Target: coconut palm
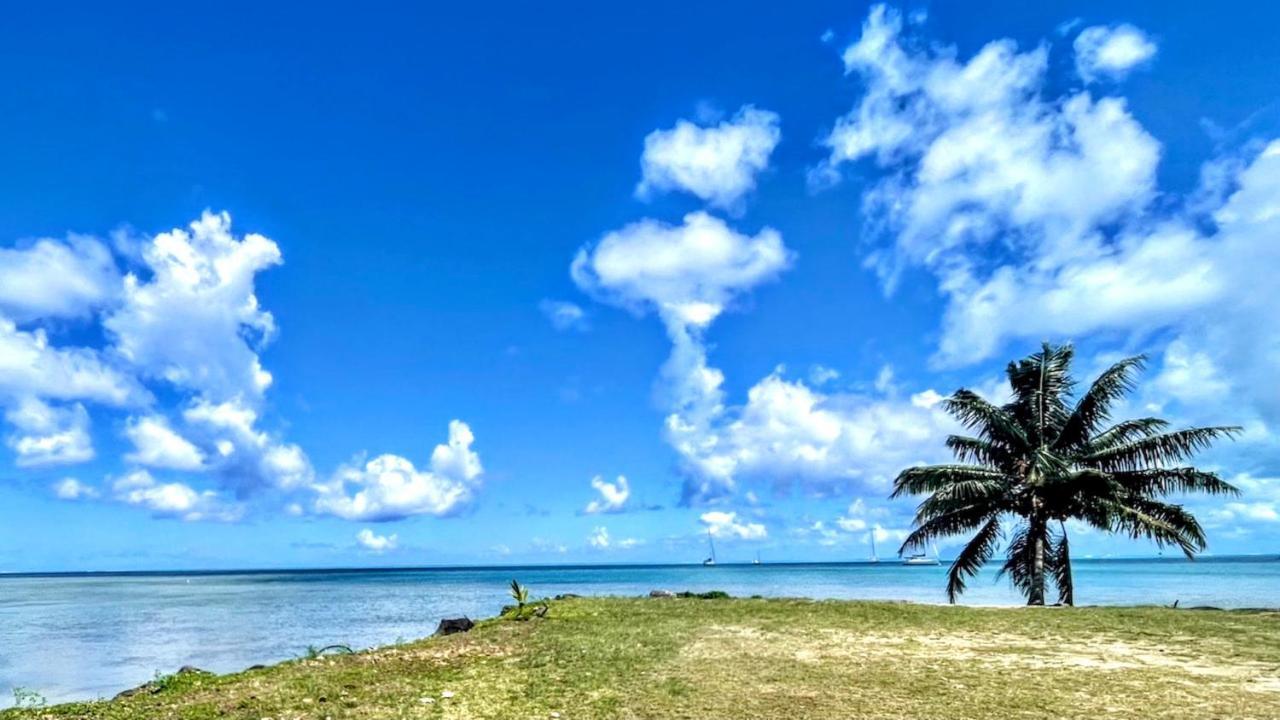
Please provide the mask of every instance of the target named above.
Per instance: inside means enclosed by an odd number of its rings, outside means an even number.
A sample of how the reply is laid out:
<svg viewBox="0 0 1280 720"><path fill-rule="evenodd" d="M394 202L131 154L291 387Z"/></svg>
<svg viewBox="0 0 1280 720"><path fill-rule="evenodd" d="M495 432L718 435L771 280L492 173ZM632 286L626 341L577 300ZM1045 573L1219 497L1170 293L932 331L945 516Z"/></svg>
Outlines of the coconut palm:
<svg viewBox="0 0 1280 720"><path fill-rule="evenodd" d="M1154 417L1111 422L1112 405L1134 388L1134 378L1144 365L1144 356L1130 357L1111 366L1078 398L1070 370L1073 348L1045 344L1041 351L1006 367L1014 400L1000 407L963 388L942 404L973 436L951 435L946 441L959 463L908 468L897 477L892 497L929 494L918 507L915 530L903 542L902 553L940 538L975 532L948 570L947 596L953 604L969 580L991 559L1004 535L1002 527L1012 526L1001 574L1007 574L1032 605L1044 605L1047 580L1057 587L1061 604L1073 605L1073 583L1066 523L1069 519L1106 532L1117 532L1181 549L1189 558L1206 547L1205 534L1194 516L1181 506L1161 499L1166 495L1196 492L1233 495L1239 491L1213 474L1183 464L1217 439L1236 435L1238 427L1206 427L1167 431L1168 422Z"/></svg>

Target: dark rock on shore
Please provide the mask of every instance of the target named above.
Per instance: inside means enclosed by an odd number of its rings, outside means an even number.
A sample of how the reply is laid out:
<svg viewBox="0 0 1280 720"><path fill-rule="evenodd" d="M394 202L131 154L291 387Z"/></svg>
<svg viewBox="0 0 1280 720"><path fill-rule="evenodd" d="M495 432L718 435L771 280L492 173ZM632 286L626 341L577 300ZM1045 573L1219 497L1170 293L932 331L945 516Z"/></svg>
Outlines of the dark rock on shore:
<svg viewBox="0 0 1280 720"><path fill-rule="evenodd" d="M434 634L436 636L448 635L470 631L474 627L475 623L467 617L462 617L458 618L446 618L441 620Z"/></svg>

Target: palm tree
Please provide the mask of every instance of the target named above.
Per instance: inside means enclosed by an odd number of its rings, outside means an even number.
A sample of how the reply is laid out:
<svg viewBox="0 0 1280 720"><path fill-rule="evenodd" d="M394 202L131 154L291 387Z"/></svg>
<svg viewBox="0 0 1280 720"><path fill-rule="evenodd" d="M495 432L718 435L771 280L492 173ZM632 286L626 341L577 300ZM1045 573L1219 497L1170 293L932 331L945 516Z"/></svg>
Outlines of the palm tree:
<svg viewBox="0 0 1280 720"><path fill-rule="evenodd" d="M1066 521L1073 520L1094 528L1152 540L1160 547L1176 546L1190 558L1206 547L1205 533L1193 515L1180 505L1161 500L1171 493L1239 494L1236 489L1213 473L1186 466L1183 462L1218 439L1239 433L1238 427L1203 427L1167 432L1168 422L1157 418L1132 419L1110 424L1112 404L1134 388L1134 377L1145 365L1143 355L1122 360L1103 372L1082 396L1076 398L1071 373L1072 347L1044 345L1041 351L1006 367L1014 400L1000 407L965 389L957 390L942 406L975 436L951 435L946 441L959 463L908 468L897 477L892 497L927 493L915 516L916 529L906 538L901 551L922 547L938 538L975 532L948 570L947 595L953 604L965 585L992 556L1003 536L1001 524L1014 523L1001 575L1007 573L1031 605L1044 605L1047 578L1057 586L1061 604L1073 605L1073 585Z"/></svg>

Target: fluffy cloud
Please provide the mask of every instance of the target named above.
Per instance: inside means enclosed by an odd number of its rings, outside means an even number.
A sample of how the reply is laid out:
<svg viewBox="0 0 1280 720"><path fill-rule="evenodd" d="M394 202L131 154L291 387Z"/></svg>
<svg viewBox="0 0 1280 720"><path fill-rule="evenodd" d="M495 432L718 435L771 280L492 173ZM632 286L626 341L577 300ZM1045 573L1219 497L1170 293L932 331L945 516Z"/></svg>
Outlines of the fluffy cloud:
<svg viewBox="0 0 1280 720"><path fill-rule="evenodd" d="M776 231L766 228L754 237L742 235L707 213L692 213L677 227L646 219L605 236L597 245L580 250L570 272L579 286L599 298L639 312L654 310L662 319L672 343L672 354L661 370L663 402L670 410L664 427L667 440L678 452L686 478L683 501L697 504L733 493L738 477L771 478L781 482L796 480L830 491L858 481L883 488L890 476L906 464L928 459L939 445L947 422L936 409L906 400L823 394L800 382L789 382L776 373L753 386L743 407L730 407L725 403L722 372L709 365L702 334L740 295L782 273L792 258ZM835 377L826 369L817 376L822 383Z"/></svg>
<svg viewBox="0 0 1280 720"><path fill-rule="evenodd" d="M95 455L89 432L89 416L82 404L76 404L64 407L54 407L40 400L28 397L6 411L5 418L16 430L8 439L8 445L14 453L18 467L30 467L79 463L92 459Z"/></svg>
<svg viewBox="0 0 1280 720"><path fill-rule="evenodd" d="M589 545L594 548L599 549L605 549L610 546L611 540L607 528L598 526L592 532L588 539Z"/></svg>
<svg viewBox="0 0 1280 720"><path fill-rule="evenodd" d="M600 475L591 479L591 486L599 493L600 497L589 502L583 512L587 514L616 513L624 510L630 495L630 487L626 477L619 475L614 483L607 482Z"/></svg>
<svg viewBox="0 0 1280 720"><path fill-rule="evenodd" d="M429 469L418 470L410 460L396 455L384 454L368 462L362 467L349 466L340 469L331 482L315 485L317 496L314 505L315 512L358 521L387 521L423 514L441 516L456 512L468 502L477 488L482 470L479 455L470 449L475 437L465 423L455 420L450 423L448 444L437 445L431 457Z"/></svg>
<svg viewBox="0 0 1280 720"><path fill-rule="evenodd" d="M149 510L155 517L180 519L187 522L204 521L235 522L243 516L244 506L225 502L212 490L197 490L186 484L178 482L158 482L145 470L136 470L115 481L112 485L113 495L117 501Z"/></svg>
<svg viewBox="0 0 1280 720"><path fill-rule="evenodd" d="M385 535L377 535L371 529L365 528L358 532L356 538L358 544L363 548L375 553L381 553L387 551L396 549L398 545L398 536L395 534Z"/></svg>
<svg viewBox="0 0 1280 720"><path fill-rule="evenodd" d="M779 116L775 113L744 105L732 118L713 127L703 127L682 119L671 130L655 130L646 137L641 161L643 178L635 191L642 199L658 191L681 190L691 193L713 206L732 209L738 207L743 196L755 188L757 174L767 168L770 155L780 139Z"/></svg>
<svg viewBox="0 0 1280 720"><path fill-rule="evenodd" d="M654 308L667 322L701 329L713 321L739 293L776 277L790 263L790 255L777 231L766 227L753 237L737 233L721 220L701 211L687 215L681 225L673 226L648 218L605 235L595 246L581 249L572 264L571 275L580 288L600 298L639 312Z"/></svg>
<svg viewBox="0 0 1280 720"><path fill-rule="evenodd" d="M1207 527L1237 535L1247 535L1280 521L1280 478L1255 476L1248 473L1241 473L1227 479L1242 491L1241 500L1214 505L1210 505L1202 500L1197 501L1196 513L1204 519Z"/></svg>
<svg viewBox="0 0 1280 720"><path fill-rule="evenodd" d="M183 438L165 437L174 456L159 459L168 467L194 469L202 464L226 487L244 497L268 488L293 490L312 482L312 468L300 447L283 442L257 427L260 403L272 377L262 366L257 351L275 332L273 316L261 308L255 291L255 275L282 262L278 246L266 237L252 233L236 237L228 213L205 213L185 229L175 229L142 242L140 255L150 274L145 280L135 273L126 276L121 304L102 323L114 340L115 351L134 365L141 376L161 380L190 395L182 415L188 426ZM140 464L150 464L141 449L134 456ZM154 426L138 426L155 431Z"/></svg>
<svg viewBox="0 0 1280 720"><path fill-rule="evenodd" d="M243 493L251 493L264 487L293 491L312 483L314 473L306 454L296 445L282 442L268 433L258 429L258 413L240 398L225 402L214 403L201 399L194 400L182 413L193 436L210 449L206 453L207 467L222 478L225 484Z"/></svg>
<svg viewBox="0 0 1280 720"><path fill-rule="evenodd" d="M180 470L197 470L204 464L203 455L191 442L173 430L163 416L154 415L141 418L131 419L125 428L125 434L135 447L135 451L125 457L129 462L150 467Z"/></svg>
<svg viewBox="0 0 1280 720"><path fill-rule="evenodd" d="M81 482L74 478L67 477L57 482L51 487L55 496L61 500L73 501L85 499L93 499L99 497L99 491L95 488Z"/></svg>
<svg viewBox="0 0 1280 720"><path fill-rule="evenodd" d="M1091 82L1103 76L1120 80L1132 69L1151 60L1157 52L1157 46L1143 31L1131 25L1123 24L1114 27L1092 26L1081 31L1074 42L1077 72L1084 81Z"/></svg>
<svg viewBox="0 0 1280 720"><path fill-rule="evenodd" d="M282 262L278 246L266 237L250 233L238 239L232 234L229 214L206 212L186 229L176 229L155 236L143 246L142 256L151 276L146 279L131 273L125 279L122 305L107 317L103 324L115 340L115 350L149 377L161 378L181 388L192 390L213 401L223 401L240 396L257 399L271 383L271 376L262 367L254 348L270 339L275 327L271 314L261 309L254 290L255 274Z"/></svg>
<svg viewBox="0 0 1280 720"><path fill-rule="evenodd" d="M901 542L909 533L908 529L912 523L912 513L899 505L883 505L875 507L868 506L862 498L857 498L849 506L845 513L833 522L839 530L857 537L858 542L870 544L872 536L878 545L891 540ZM884 523L888 523L894 527L885 527ZM879 550L887 550L882 545Z"/></svg>
<svg viewBox="0 0 1280 720"><path fill-rule="evenodd" d="M245 496L264 488L295 489L313 482L309 461L298 446L285 443L255 425L270 376L262 367L256 352L275 332L272 316L260 308L253 284L257 273L281 262L277 245L261 235L234 236L229 215L206 212L186 229L176 229L152 237L120 236L117 243L131 272L122 275L108 243L76 235L65 241L43 240L13 249L0 249L0 405L15 431L7 439L20 465L80 462L93 456L86 405L145 410L128 421L125 433L136 449L123 459L133 465L213 474L224 488ZM105 340L100 347L61 347L49 337L63 318L86 319ZM171 426L156 398L176 399L187 427ZM168 488L150 491L152 496L182 494ZM147 386L155 381L166 385L154 395ZM226 513L186 513L221 517Z"/></svg>
<svg viewBox="0 0 1280 720"><path fill-rule="evenodd" d="M832 151L819 175L850 161L869 160L886 172L864 197L867 214L885 242L867 258L890 288L901 269L914 265L932 272L947 303L935 362L947 367L985 360L1003 352L1010 340L1083 337L1103 330L1150 338L1155 331L1173 329L1158 383L1175 396L1231 396L1224 376L1265 383L1265 368L1280 360L1280 326L1267 308L1280 301L1263 269L1280 262L1280 217L1273 211L1280 194L1280 143L1231 163L1213 162L1205 176L1213 182L1177 211L1153 202L1160 147L1117 98L1093 99L1086 91L1046 99L1046 49L1019 52L1011 40L992 41L966 62L952 49L904 38L902 19L882 6L870 13L859 40L845 51L846 67L862 79L867 89L855 109L838 121L827 141ZM1115 70L1128 60L1150 54L1131 27L1082 33L1076 51ZM1240 401L1280 418L1280 401L1256 393ZM1119 48L1089 55L1112 42Z"/></svg>
<svg viewBox="0 0 1280 720"><path fill-rule="evenodd" d="M767 537L767 530L764 524L738 520L737 512L711 511L702 514L699 519L708 529L712 536L719 538L732 538L744 540L761 540Z"/></svg>
<svg viewBox="0 0 1280 720"><path fill-rule="evenodd" d="M588 326L585 312L580 306L571 302L545 299L539 303L539 309L548 319L555 329L562 331L571 330L586 330Z"/></svg>
<svg viewBox="0 0 1280 720"><path fill-rule="evenodd" d="M1021 54L1009 39L989 43L967 62L959 62L953 49L909 51L901 37L902 19L882 6L872 9L861 38L844 53L846 67L866 82L866 93L853 111L839 119L826 141L831 154L817 175L830 178L840 164L869 158L890 173L867 194L866 205L877 225L893 235L893 246L869 259L891 287L904 265L923 264L943 276L943 290L953 295L972 284L974 275L986 272L965 250L999 241L1038 268L1052 268L1070 260L1097 255L1105 249L1096 227L1134 215L1152 198L1160 147L1131 116L1121 98L1095 100L1083 92L1052 102L1040 97L1048 60L1044 46Z"/></svg>
<svg viewBox="0 0 1280 720"><path fill-rule="evenodd" d="M150 236L120 235L120 258L101 240L75 236L65 241L45 240L0 251L0 407L13 431L5 437L20 467L80 462L93 458L87 404L132 411L124 432L135 448L121 459L134 468L112 484L111 498L167 518L230 521L241 518L246 507L223 499L224 493L242 500L263 494L297 515L306 500L319 512L360 520L380 520L420 513L447 514L469 499L482 471L468 426L457 421L450 426L449 443L435 448L428 470L419 471L406 459L386 454L359 468L343 468L330 483L317 483L305 451L261 426L264 395L272 380L257 355L276 331L272 315L261 307L254 287L257 274L283 261L274 241L257 234L234 235L229 214L206 212L189 226ZM60 347L49 338L59 319L87 320L103 339L99 347ZM143 468L198 473L197 485L157 478ZM86 497L93 489L63 482L56 491L64 497Z"/></svg>
<svg viewBox="0 0 1280 720"><path fill-rule="evenodd" d="M602 526L596 526L588 538L588 545L596 550L617 549L626 550L634 548L644 544L644 541L636 538L626 538L616 539L612 538L607 528Z"/></svg>
<svg viewBox="0 0 1280 720"><path fill-rule="evenodd" d="M1106 330L1143 334L1162 329L1173 330L1173 339L1159 355L1160 369L1153 382L1167 399L1225 409L1234 404L1235 421L1240 421L1239 411L1254 408L1273 424L1280 422L1280 395L1245 390L1265 382L1280 359L1280 323L1272 309L1280 300L1280 288L1266 277L1264 269L1280 263L1280 246L1273 241L1280 229L1280 216L1273 211L1280 199L1280 144L1268 144L1234 178L1233 190L1211 216L1212 230L1206 233L1190 218L1174 218L1127 228L1093 256L1075 259L1054 267L1004 266L982 281L952 285L953 297L945 318L939 356L949 361L967 361L992 356L1008 339L1082 336ZM1222 416L1205 418L1219 423Z"/></svg>
<svg viewBox="0 0 1280 720"><path fill-rule="evenodd" d="M43 318L73 318L86 316L94 309L114 299L120 291L121 278L109 248L96 239L80 236L72 236L66 241L43 239L21 248L0 248L0 313L20 323Z"/></svg>
<svg viewBox="0 0 1280 720"><path fill-rule="evenodd" d="M930 390L902 399L893 391L871 395L820 392L799 381L789 381L776 371L749 389L746 403L740 407L720 407L699 424L683 423L677 415L669 419L668 431L692 478L685 488L685 502L700 502L733 492L739 478L768 479L775 483L800 482L810 490L829 495L855 486L885 491L896 473L908 465L945 459L944 437L955 427L951 420L937 405L942 396Z"/></svg>
<svg viewBox="0 0 1280 720"><path fill-rule="evenodd" d="M701 212L686 216L683 225L673 227L649 219L607 234L596 246L580 250L570 270L578 285L599 298L640 312L655 311L664 322L673 350L661 371L664 404L672 411L666 422L667 439L685 458L702 458L710 424L723 413L722 372L708 366L702 333L735 299L757 285L773 279L788 266L792 257L777 232L767 227L753 237L737 233L720 220ZM705 469L693 463L690 483L699 483ZM700 494L686 489L686 499Z"/></svg>
<svg viewBox="0 0 1280 720"><path fill-rule="evenodd" d="M837 370L818 364L817 364L810 368L809 375L809 381L814 386L820 386L839 378L840 374Z"/></svg>
<svg viewBox="0 0 1280 720"><path fill-rule="evenodd" d="M30 397L58 400L83 400L117 407L143 402L150 396L126 370L106 360L98 351L87 348L61 348L52 346L44 329L40 328L30 331L22 330L11 320L0 315L0 403Z"/></svg>

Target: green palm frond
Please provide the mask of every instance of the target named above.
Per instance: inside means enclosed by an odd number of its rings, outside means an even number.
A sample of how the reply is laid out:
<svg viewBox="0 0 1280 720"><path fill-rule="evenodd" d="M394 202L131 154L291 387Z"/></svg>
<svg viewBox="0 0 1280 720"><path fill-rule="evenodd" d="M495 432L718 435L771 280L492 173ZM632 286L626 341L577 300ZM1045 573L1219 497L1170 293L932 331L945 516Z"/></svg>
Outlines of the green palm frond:
<svg viewBox="0 0 1280 720"><path fill-rule="evenodd" d="M972 463L995 469L1006 470L1012 465L1013 457L1003 448L988 440L958 435L950 435L946 441L946 445L953 453L958 461L962 463Z"/></svg>
<svg viewBox="0 0 1280 720"><path fill-rule="evenodd" d="M1051 542L1046 560L1059 592L1058 603L1069 606L1074 605L1074 589L1068 538L1065 523L1060 522L1058 532Z"/></svg>
<svg viewBox="0 0 1280 720"><path fill-rule="evenodd" d="M980 483L1002 480L1004 475L995 471L969 465L935 465L911 467L901 472L895 481L891 499L906 495L938 492L960 483Z"/></svg>
<svg viewBox="0 0 1280 720"><path fill-rule="evenodd" d="M948 570L947 596L949 602L953 604L964 590L968 579L976 576L981 567L987 563L993 553L1000 534L1000 516L994 516L987 522L960 552Z"/></svg>
<svg viewBox="0 0 1280 720"><path fill-rule="evenodd" d="M1179 463L1210 447L1213 442L1221 438L1232 438L1243 430L1239 426L1199 427L1163 433L1141 438L1104 450L1093 452L1079 459L1082 464L1112 472L1129 471L1163 467Z"/></svg>
<svg viewBox="0 0 1280 720"><path fill-rule="evenodd" d="M1039 352L1009 365L1006 373L1015 398L1009 407L1034 445L1042 445L1057 437L1067 418L1067 401L1074 385L1070 372L1070 364L1075 350L1069 345L1054 347L1046 343Z"/></svg>
<svg viewBox="0 0 1280 720"><path fill-rule="evenodd" d="M962 389L957 391L950 397L942 401L942 407L965 427L978 433L980 437L1011 449L1021 449L1029 446L1027 435L1014 416L1005 410L992 404L972 391Z"/></svg>
<svg viewBox="0 0 1280 720"><path fill-rule="evenodd" d="M1084 446L1103 424L1109 420L1111 404L1135 388L1134 376L1145 367L1146 355L1138 355L1117 362L1099 376L1077 404L1054 444L1056 449Z"/></svg>
<svg viewBox="0 0 1280 720"><path fill-rule="evenodd" d="M1166 420L1156 418L1138 418L1119 422L1099 434L1086 444L1090 452L1098 452L1129 443L1139 438L1150 437L1165 431L1169 424Z"/></svg>
<svg viewBox="0 0 1280 720"><path fill-rule="evenodd" d="M959 510L930 518L920 523L918 527L908 535L900 547L899 553L903 554L918 548L925 548L930 541L972 531L984 523L991 513L984 508L971 506Z"/></svg>
<svg viewBox="0 0 1280 720"><path fill-rule="evenodd" d="M997 574L997 579L1008 576L1015 587L1024 594L1029 594L1031 582L1031 573L1032 561L1028 527L1025 523L1017 527L1011 537L1005 549L1006 559Z"/></svg>
<svg viewBox="0 0 1280 720"><path fill-rule="evenodd" d="M1195 492L1211 495L1220 495L1235 496L1240 494L1239 489L1223 480L1215 473L1202 471L1191 467L1179 467L1117 472L1111 475L1116 482L1132 492L1147 496L1156 496L1179 493L1183 494Z"/></svg>
<svg viewBox="0 0 1280 720"><path fill-rule="evenodd" d="M1144 538L1155 542L1158 547L1177 546L1189 558L1206 547L1206 540L1203 530L1196 519L1181 506L1138 498L1131 498L1122 503L1113 504L1112 508L1115 528L1135 538Z"/></svg>

